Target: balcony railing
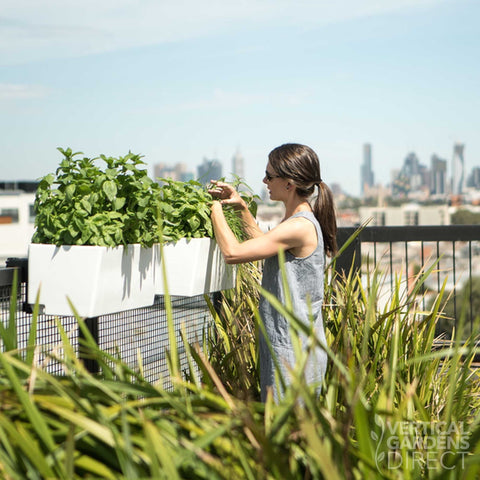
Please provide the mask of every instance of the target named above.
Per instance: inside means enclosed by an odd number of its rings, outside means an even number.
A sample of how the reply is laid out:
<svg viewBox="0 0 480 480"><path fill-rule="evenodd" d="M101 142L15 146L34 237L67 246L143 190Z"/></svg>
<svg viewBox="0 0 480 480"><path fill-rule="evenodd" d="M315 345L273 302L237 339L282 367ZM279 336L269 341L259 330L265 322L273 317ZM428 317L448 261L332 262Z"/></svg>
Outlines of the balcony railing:
<svg viewBox="0 0 480 480"><path fill-rule="evenodd" d="M426 286L428 291L421 301L428 302L428 293L432 296L441 289L444 281L453 293L454 318L458 319L464 300L458 294L461 288L467 288L467 317L472 328L474 320L480 313L475 306L473 284L472 280L480 274L480 225L470 226L365 227L357 236L337 261L337 269L349 271L352 267L361 274L366 275L374 268L378 268L385 277L384 294L388 298L390 290L394 289L395 276L403 276L406 288L417 272L423 267L427 268L437 262ZM123 359L135 366L140 354L146 376L154 380L167 373L165 350L168 346L167 318L163 297L157 297L155 304L150 307L126 311L87 320L87 324L102 349L120 353ZM25 347L31 322L31 314L28 310L28 305L33 299L26 299L27 259L13 259L6 264L8 268L0 269L0 322L8 322L14 268L19 272L19 293L17 297L17 325L19 347ZM182 324L186 327L188 340L201 339L205 328L210 325L212 318L203 296L191 297L178 297L173 299L173 314L176 332L180 332ZM62 343L56 328L54 316L39 314L38 319L38 329L37 344L51 347ZM78 329L75 317L61 317L60 320L78 354ZM341 246L356 232L357 228L339 228L338 242ZM54 373L61 373L61 365L51 361L47 368ZM86 360L87 367L95 372L97 365ZM40 357L40 361L48 362L46 357Z"/></svg>
<svg viewBox="0 0 480 480"><path fill-rule="evenodd" d="M452 297L455 325L457 325L460 315L464 315L471 330L475 318L480 315L475 305L475 295L480 294L473 289L475 277L480 276L480 225L450 225L448 226L406 226L384 227L364 227L337 261L337 268L348 272L352 267L358 272L365 273L375 268L379 268L392 292L396 278L400 277L404 280L406 288L420 270L434 267L425 285L426 290L422 300L424 308L429 299L440 291L446 281L446 290L452 292ZM358 229L351 227L339 228L338 237L338 245L343 245Z"/></svg>
<svg viewBox="0 0 480 480"><path fill-rule="evenodd" d="M123 361L132 368L138 368L140 357L145 379L154 382L161 378L168 379L168 368L166 358L166 351L169 347L167 313L163 296L157 296L153 306L141 308L85 319L86 326L101 349L115 355L120 355ZM57 316L40 313L37 318L37 346L40 346L38 361L49 373L62 374L61 362L53 360L44 354L53 351L61 352L61 338L56 325L57 318L69 337L73 350L82 358L87 369L92 372L98 372L98 364L82 352L79 340L83 336L74 316ZM16 300L16 320L18 348L26 348L32 319L30 304L33 300L26 297L27 290L28 266L27 259L8 259L6 268L0 268L0 322L8 323L14 270L18 273L19 288ZM211 325L212 315L203 295L191 297L172 297L172 316L178 344L181 370L188 369L188 363L180 333L184 330L188 342L203 341L205 330ZM0 339L0 349L3 348ZM214 293L211 298L215 300Z"/></svg>

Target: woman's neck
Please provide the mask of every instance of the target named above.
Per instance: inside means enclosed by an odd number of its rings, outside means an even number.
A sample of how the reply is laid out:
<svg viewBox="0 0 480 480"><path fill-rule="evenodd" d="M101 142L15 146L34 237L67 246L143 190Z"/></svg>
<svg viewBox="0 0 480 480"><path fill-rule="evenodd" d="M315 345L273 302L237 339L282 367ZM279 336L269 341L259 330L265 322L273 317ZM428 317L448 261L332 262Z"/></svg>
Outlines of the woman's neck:
<svg viewBox="0 0 480 480"><path fill-rule="evenodd" d="M285 206L285 215L284 219L288 218L299 212L304 211L313 212L309 202L304 198L297 198L290 201L284 202Z"/></svg>

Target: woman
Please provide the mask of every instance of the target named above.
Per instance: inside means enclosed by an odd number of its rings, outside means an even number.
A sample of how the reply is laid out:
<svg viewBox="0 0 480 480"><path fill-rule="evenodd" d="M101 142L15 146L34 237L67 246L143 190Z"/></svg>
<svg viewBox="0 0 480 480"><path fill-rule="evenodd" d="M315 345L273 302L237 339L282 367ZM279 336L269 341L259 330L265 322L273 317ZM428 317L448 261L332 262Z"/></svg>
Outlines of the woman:
<svg viewBox="0 0 480 480"><path fill-rule="evenodd" d="M336 252L336 220L332 193L321 179L318 157L311 148L298 144L283 144L270 152L263 181L267 186L271 200L284 202L286 216L279 225L266 233L261 231L243 200L232 186L222 182L213 182L216 186L209 192L219 200L213 202L211 216L217 242L227 263L233 264L265 259L262 282L262 287L273 294L284 304L285 300L278 255L280 251L285 251L285 267L292 306L296 316L308 326L313 315L315 333L319 339L325 342L322 314L324 279L325 253L333 256ZM289 368L295 365L295 356L289 331L288 321L274 309L265 298L261 296L259 310L267 335L285 382L289 383ZM261 394L262 401L266 400L268 390L272 389L276 402L283 394L278 391L275 378L275 363L265 338L261 334L259 342ZM325 373L327 358L325 351L318 346L310 355L305 368L306 381L320 385ZM240 243L229 227L223 214L222 205L232 205L239 210L249 239ZM311 206L309 200L317 188L319 193ZM299 335L305 346L305 335Z"/></svg>

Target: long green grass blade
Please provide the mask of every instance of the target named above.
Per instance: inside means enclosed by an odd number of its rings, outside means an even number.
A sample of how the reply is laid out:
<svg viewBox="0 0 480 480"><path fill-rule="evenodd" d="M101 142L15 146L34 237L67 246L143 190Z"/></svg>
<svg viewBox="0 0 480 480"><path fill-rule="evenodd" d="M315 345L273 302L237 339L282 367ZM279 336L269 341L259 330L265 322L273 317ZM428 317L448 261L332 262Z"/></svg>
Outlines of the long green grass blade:
<svg viewBox="0 0 480 480"><path fill-rule="evenodd" d="M12 286L10 298L10 302L8 320L7 326L4 325L3 321L0 321L0 337L3 343L3 349L6 351L11 351L16 350L18 345L17 341L16 316L17 297L18 287L18 274L17 269L14 269Z"/></svg>
<svg viewBox="0 0 480 480"><path fill-rule="evenodd" d="M33 365L33 363L35 352L35 348L37 340L37 324L38 320L39 308L40 288L37 293L36 300L34 305L31 319L30 330L28 336L27 344L26 363L29 365Z"/></svg>
<svg viewBox="0 0 480 480"><path fill-rule="evenodd" d="M45 446L46 450L51 450L54 448L55 444L53 437L42 415L37 408L31 396L26 391L14 369L10 364L8 354L0 353L0 363L11 384L12 388L15 392L38 437Z"/></svg>

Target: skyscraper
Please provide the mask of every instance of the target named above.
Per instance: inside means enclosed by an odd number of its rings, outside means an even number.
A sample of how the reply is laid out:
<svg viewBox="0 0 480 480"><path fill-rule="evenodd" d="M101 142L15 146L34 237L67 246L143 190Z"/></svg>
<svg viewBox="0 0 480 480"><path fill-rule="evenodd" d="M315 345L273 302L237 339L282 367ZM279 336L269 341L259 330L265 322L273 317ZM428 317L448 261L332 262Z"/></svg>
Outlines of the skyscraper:
<svg viewBox="0 0 480 480"><path fill-rule="evenodd" d="M371 144L367 143L363 145L363 163L361 167L361 194L364 195L369 187L373 187L374 183L374 174L372 170L371 149Z"/></svg>
<svg viewBox="0 0 480 480"><path fill-rule="evenodd" d="M199 182L203 183L207 183L211 180L216 180L222 178L222 164L218 160L214 159L208 159L204 157L202 164L197 167L197 177Z"/></svg>
<svg viewBox="0 0 480 480"><path fill-rule="evenodd" d="M405 157L403 165L394 180L392 186L392 192L394 195L405 196L430 190L430 179L429 172L426 166L421 164L417 156L413 151Z"/></svg>
<svg viewBox="0 0 480 480"><path fill-rule="evenodd" d="M237 150L233 157L232 158L232 173L237 176L241 179L244 179L245 175L244 170L244 159L242 155L241 156L240 151L238 148Z"/></svg>
<svg viewBox="0 0 480 480"><path fill-rule="evenodd" d="M154 179L157 181L158 178L169 178L173 180L186 182L194 178L193 172L189 171L184 163L168 164L162 163L158 163L153 165L154 171Z"/></svg>
<svg viewBox="0 0 480 480"><path fill-rule="evenodd" d="M431 158L431 181L430 190L431 194L436 195L441 195L446 194L446 177L447 161L438 157L436 154L433 154Z"/></svg>
<svg viewBox="0 0 480 480"><path fill-rule="evenodd" d="M480 189L480 167L474 167L471 172L471 173L468 178L467 183L467 187L475 188L476 190Z"/></svg>
<svg viewBox="0 0 480 480"><path fill-rule="evenodd" d="M464 192L465 182L464 150L464 144L456 143L454 147L452 162L452 195L460 195Z"/></svg>

